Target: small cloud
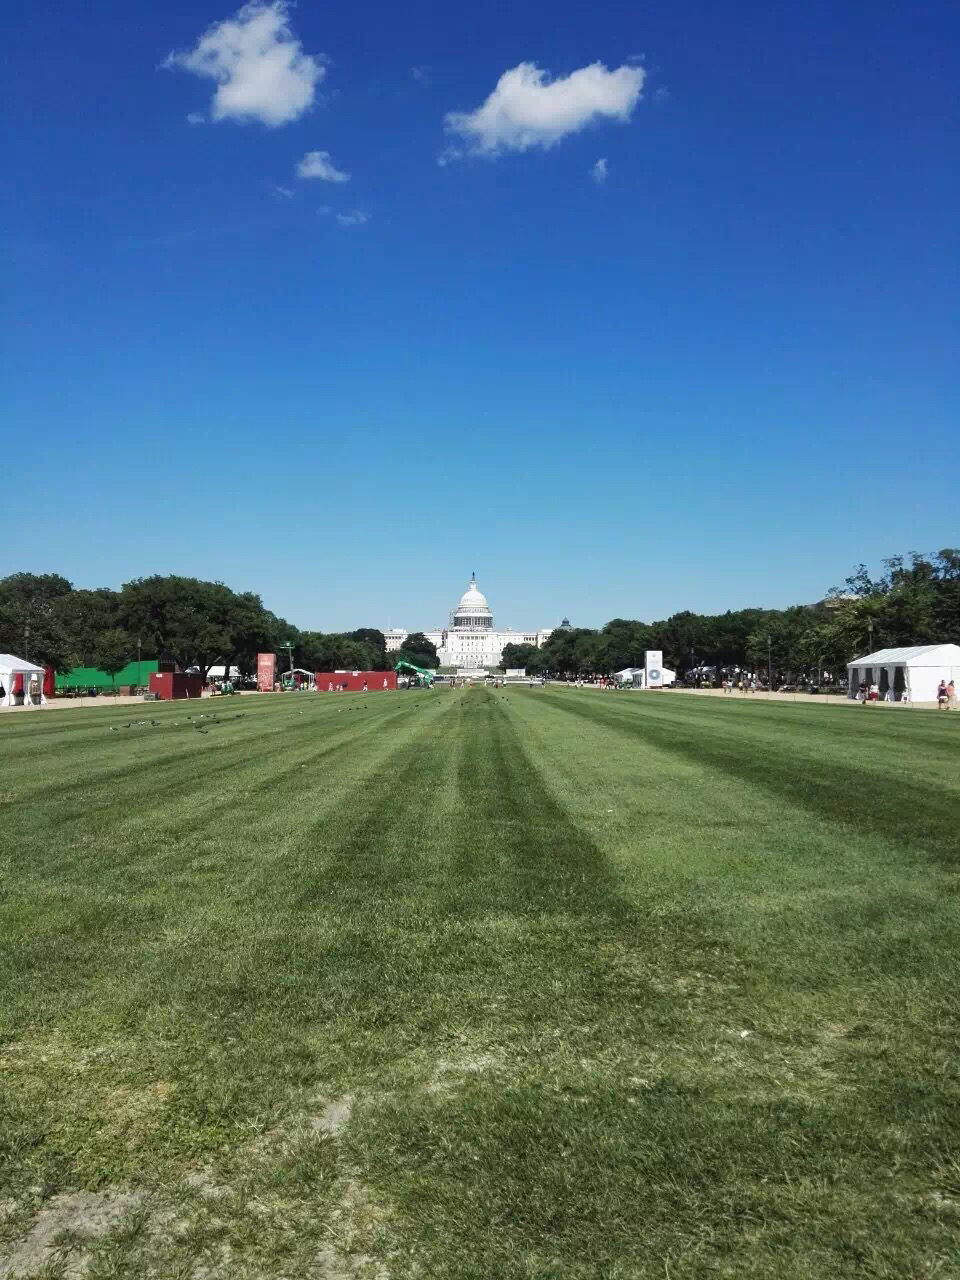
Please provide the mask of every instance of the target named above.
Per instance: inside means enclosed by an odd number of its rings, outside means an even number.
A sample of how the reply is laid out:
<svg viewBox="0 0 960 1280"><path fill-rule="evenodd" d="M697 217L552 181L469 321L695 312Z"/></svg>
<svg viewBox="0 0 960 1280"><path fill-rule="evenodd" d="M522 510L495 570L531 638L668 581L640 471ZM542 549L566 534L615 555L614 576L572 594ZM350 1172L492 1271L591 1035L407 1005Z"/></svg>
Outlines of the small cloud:
<svg viewBox="0 0 960 1280"><path fill-rule="evenodd" d="M437 158L437 162L438 166L445 167L449 164L463 158L464 153L461 148L454 146L448 146L441 151Z"/></svg>
<svg viewBox="0 0 960 1280"><path fill-rule="evenodd" d="M324 57L305 54L288 21L289 0L252 0L239 9L234 16L210 27L192 50L169 54L163 66L185 70L217 82L210 113L213 120L259 121L272 128L297 119L313 105L317 85L325 75Z"/></svg>
<svg viewBox="0 0 960 1280"><path fill-rule="evenodd" d="M336 215L337 222L342 226L351 226L364 225L370 221L370 216L368 213L358 210L348 213L342 213Z"/></svg>
<svg viewBox="0 0 960 1280"><path fill-rule="evenodd" d="M329 152L316 150L306 153L297 166L297 176L304 179L318 179L324 181L338 183L344 183L350 180L350 175L337 169L332 162Z"/></svg>
<svg viewBox="0 0 960 1280"><path fill-rule="evenodd" d="M204 125L207 121L206 116L201 112L189 112L186 117L187 122L192 126Z"/></svg>
<svg viewBox="0 0 960 1280"><path fill-rule="evenodd" d="M589 171L594 182L601 185L606 182L608 174L608 161L604 158L599 158Z"/></svg>
<svg viewBox="0 0 960 1280"><path fill-rule="evenodd" d="M657 89L653 95L654 101L661 103L667 101L670 95L669 90L665 87L662 86Z"/></svg>
<svg viewBox="0 0 960 1280"><path fill-rule="evenodd" d="M422 86L427 87L431 84L431 75L429 66L412 66L411 73L413 79Z"/></svg>
<svg viewBox="0 0 960 1280"><path fill-rule="evenodd" d="M626 59L627 63L634 65L643 64L646 62L646 54L642 53L637 54L632 54Z"/></svg>
<svg viewBox="0 0 960 1280"><path fill-rule="evenodd" d="M547 149L601 117L627 122L640 98L646 75L643 68L625 65L610 71L599 61L558 79L550 79L548 73L531 63L522 63L504 73L485 102L472 112L449 112L445 118L446 130L467 139L471 153L494 157L503 150L523 151L536 146Z"/></svg>
<svg viewBox="0 0 960 1280"><path fill-rule="evenodd" d="M274 196L279 199L289 200L293 198L295 193L292 189L276 184L271 184L271 191Z"/></svg>
<svg viewBox="0 0 960 1280"><path fill-rule="evenodd" d="M323 215L328 215L332 213L332 208L328 205L320 205L317 210L318 214Z"/></svg>

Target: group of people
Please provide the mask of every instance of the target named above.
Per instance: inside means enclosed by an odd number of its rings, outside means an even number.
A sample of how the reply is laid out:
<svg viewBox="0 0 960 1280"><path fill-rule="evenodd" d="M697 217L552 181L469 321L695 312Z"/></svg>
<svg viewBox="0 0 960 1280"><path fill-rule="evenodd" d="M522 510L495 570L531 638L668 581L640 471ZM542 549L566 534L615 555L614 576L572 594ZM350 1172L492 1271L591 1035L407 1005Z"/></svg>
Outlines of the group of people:
<svg viewBox="0 0 960 1280"><path fill-rule="evenodd" d="M758 683L755 677L746 678L742 676L736 680L725 678L721 681L721 688L725 694L732 694L736 691L743 693L756 693L758 688Z"/></svg>
<svg viewBox="0 0 960 1280"><path fill-rule="evenodd" d="M865 681L861 681L857 688L856 700L864 705L880 700L880 690L878 684L872 683L868 685ZM889 685L882 700L891 703L898 701L893 684ZM899 702L906 705L910 700L909 692L905 687L900 694Z"/></svg>
<svg viewBox="0 0 960 1280"><path fill-rule="evenodd" d="M957 699L955 683L953 679L948 682L942 677L937 688L936 700L939 710L950 710L957 708ZM878 684L872 683L868 685L865 681L861 681L857 690L856 700L865 705L880 700L880 690ZM893 685L889 685L882 700L889 702L898 701ZM909 691L905 688L900 695L899 702L904 704L910 701Z"/></svg>

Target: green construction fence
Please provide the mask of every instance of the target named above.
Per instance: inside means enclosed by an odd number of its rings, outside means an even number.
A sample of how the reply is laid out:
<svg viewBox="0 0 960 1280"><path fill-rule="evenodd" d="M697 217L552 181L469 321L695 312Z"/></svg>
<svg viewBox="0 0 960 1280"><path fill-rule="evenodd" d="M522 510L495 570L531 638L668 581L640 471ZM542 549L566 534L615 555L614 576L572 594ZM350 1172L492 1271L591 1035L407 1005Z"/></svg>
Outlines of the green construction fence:
<svg viewBox="0 0 960 1280"><path fill-rule="evenodd" d="M145 659L140 662L134 661L128 664L113 676L101 670L91 667L77 667L65 674L57 674L55 678L57 691L82 688L117 689L123 686L148 686L150 674L158 670L158 661Z"/></svg>

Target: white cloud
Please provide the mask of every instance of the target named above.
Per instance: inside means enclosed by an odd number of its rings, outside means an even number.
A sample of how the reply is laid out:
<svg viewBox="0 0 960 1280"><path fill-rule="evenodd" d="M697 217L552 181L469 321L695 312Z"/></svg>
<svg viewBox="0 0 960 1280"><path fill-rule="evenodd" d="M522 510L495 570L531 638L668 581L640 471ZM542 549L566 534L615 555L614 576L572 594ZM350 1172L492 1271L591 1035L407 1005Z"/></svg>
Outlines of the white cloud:
<svg viewBox="0 0 960 1280"><path fill-rule="evenodd" d="M350 180L350 175L337 169L332 162L329 152L317 150L306 153L297 166L297 175L304 179L319 179L325 181L337 183L343 183Z"/></svg>
<svg viewBox="0 0 960 1280"><path fill-rule="evenodd" d="M370 215L360 210L356 210L349 213L341 213L336 215L337 221L341 226L353 226L366 224L370 219Z"/></svg>
<svg viewBox="0 0 960 1280"><path fill-rule="evenodd" d="M325 74L322 57L307 55L288 24L288 0L252 0L231 17L209 28L192 50L171 54L163 65L183 69L217 82L211 108L211 119L258 120L269 126L278 126L298 118L314 103L316 87Z"/></svg>
<svg viewBox="0 0 960 1280"><path fill-rule="evenodd" d="M413 66L411 69L411 74L414 80L425 87L429 86L431 82L430 68L426 66Z"/></svg>
<svg viewBox="0 0 960 1280"><path fill-rule="evenodd" d="M271 184L271 191L275 198L289 200L293 198L295 194L294 190L278 184Z"/></svg>
<svg viewBox="0 0 960 1280"><path fill-rule="evenodd" d="M206 116L201 112L189 112L186 117L188 123L192 126L198 126L206 123Z"/></svg>
<svg viewBox="0 0 960 1280"><path fill-rule="evenodd" d="M323 205L318 207L317 212L321 215L328 215L332 213L332 208L328 205Z"/></svg>
<svg viewBox="0 0 960 1280"><path fill-rule="evenodd" d="M595 163L590 170L591 176L596 184L604 184L608 175L608 161L604 158L600 158Z"/></svg>
<svg viewBox="0 0 960 1280"><path fill-rule="evenodd" d="M612 71L598 62L574 71L566 77L553 80L533 63L522 63L502 75L493 91L482 105L472 112L450 112L445 117L446 131L460 135L469 142L471 152L492 156L505 149L522 151L535 146L549 148L566 136L579 131L592 121L604 117L624 122L629 119L641 95L646 73L641 67L622 66Z"/></svg>

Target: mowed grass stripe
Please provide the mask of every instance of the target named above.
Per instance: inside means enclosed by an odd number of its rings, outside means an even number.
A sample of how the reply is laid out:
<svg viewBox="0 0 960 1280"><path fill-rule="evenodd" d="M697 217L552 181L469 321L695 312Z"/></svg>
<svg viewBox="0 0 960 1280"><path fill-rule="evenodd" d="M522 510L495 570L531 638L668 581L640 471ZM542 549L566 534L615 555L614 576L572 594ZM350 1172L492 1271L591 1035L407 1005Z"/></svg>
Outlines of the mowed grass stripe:
<svg viewBox="0 0 960 1280"><path fill-rule="evenodd" d="M946 1055L909 1053L885 1062L883 1056L902 1048L869 1024L826 1022L831 992L824 967L820 1010L763 1003L766 996L790 994L753 984L737 953L743 942L710 908L711 886L671 877L668 848L619 885L600 852L541 779L565 752L587 786L594 779L576 741L559 733L549 698L512 692L471 694L459 786L476 826L466 829L457 858L463 911L500 931L500 954L489 959L499 1023L462 1025L463 1050L441 1063L432 1093L409 1090L363 1110L350 1148L381 1196L393 1204L404 1244L427 1274L441 1276L638 1276L735 1274L773 1276L895 1274L897 1256L947 1257L953 1253L948 1226L931 1215L902 1213L903 1198L916 1205L951 1177L948 1152L937 1144L938 1130L957 1132L956 1075ZM893 1012L897 997L873 1006L853 989L835 1012L869 1017ZM609 734L603 767L627 752L627 744ZM650 888L632 912L623 899L646 875ZM664 913L653 910L658 888L669 904ZM893 1163L900 1170L895 1192L886 1174ZM652 748L640 764L663 764ZM556 758L543 757L547 743L558 744ZM852 1032L853 1058L843 1053Z"/></svg>
<svg viewBox="0 0 960 1280"><path fill-rule="evenodd" d="M558 691L548 695L565 713L644 740L666 752L734 776L748 786L768 790L789 803L853 831L866 828L891 841L926 852L954 865L960 856L954 818L960 798L960 738L947 739L947 728L937 735L938 754L919 763L910 747L926 741L930 724L900 725L896 746L877 739L882 726L849 721L857 712L839 709L744 707L735 703L697 715L671 695L619 695ZM832 715L847 717L846 733L830 723ZM736 737L737 751L730 751L731 733ZM697 706L719 700L700 699Z"/></svg>
<svg viewBox="0 0 960 1280"><path fill-rule="evenodd" d="M192 768L194 785L199 771L222 774L249 762L253 743L259 760L283 750L286 740L314 736L318 724L324 732L339 731L365 718L375 722L402 709L402 695L389 694L381 701L360 694L325 698L290 698L270 703L260 699L192 702L143 708L109 710L42 713L31 720L19 737L12 716L0 721L0 765L3 771L6 798L28 803L41 791L48 798L63 794L91 804L103 794L124 793L137 797L141 772L149 770L152 790L161 793L165 784ZM84 720L81 730L69 736L59 733L51 739L37 722L43 719ZM47 765L65 748L71 761L70 772L51 777Z"/></svg>
<svg viewBox="0 0 960 1280"><path fill-rule="evenodd" d="M868 829L850 828L651 737L566 711L564 699L592 695L479 690L400 695L363 729L328 726L320 745L287 697L264 703L263 736L276 760L275 795L253 734L230 804L180 778L169 815L154 807L141 827L123 804L101 815L86 871L99 916L63 904L55 929L37 912L49 945L43 959L10 949L20 999L7 1018L0 1124L0 1179L39 1202L59 1188L136 1186L175 1202L183 1173L200 1168L224 1194L188 1214L185 1234L129 1238L94 1274L312 1275L334 1270L322 1243L373 1222L353 1248L377 1254L392 1278L749 1276L769 1278L898 1276L960 1265L951 1210L951 1143L960 1130L956 1060L948 1052L955 1023L956 954L943 944L958 899L920 895L924 865L942 888L948 870ZM28 938L33 890L58 883L57 844L13 871L22 938ZM353 1120L333 1139L312 1124L336 1094L354 1096ZM761 755L755 707L743 724L725 717L729 751ZM80 737L46 767L69 768L74 751L97 749ZM277 748L280 725L290 737L295 768ZM910 889L897 916L894 886ZM343 718L330 699L317 714Z"/></svg>
<svg viewBox="0 0 960 1280"><path fill-rule="evenodd" d="M235 742L223 753L174 738L164 743L176 781L158 786L146 760L135 792L113 793L112 806L51 808L57 825L41 823L27 842L6 831L3 841L20 890L7 896L2 907L4 950L11 961L14 952L21 982L9 985L10 1003L30 1004L37 992L21 981L27 973L48 990L51 971L60 973L59 996L99 1002L103 974L123 975L117 985L117 1016L127 1020L145 1005L154 1005L175 990L181 996L196 984L182 977L181 969L195 970L200 953L208 955L211 980L238 948L246 950L258 935L237 925L255 911L284 913L301 874L297 851L311 826L324 814L351 806L357 791L377 792L377 778L398 746L420 731L406 704L393 700L376 714L361 714L360 703L312 720L283 704L263 708L258 718L268 726L280 716L288 723L282 749L275 749L267 732L256 760L225 775L221 756L250 752L250 742ZM101 790L110 795L109 768Z"/></svg>
<svg viewBox="0 0 960 1280"><path fill-rule="evenodd" d="M897 1044L910 1066L935 1075L949 1053L958 1010L945 971L956 972L954 938L960 934L960 903L955 872L913 848L905 848L871 832L842 830L804 807L787 806L779 795L660 749L634 735L611 735L607 727L578 720L575 740L563 728L570 722L555 699L517 692L511 703L527 741L536 738L538 764L547 787L563 797L571 816L590 831L620 877L621 892L647 920L648 960L661 968L678 999L704 1014L703 1043L710 1049L719 1026L759 1029L783 1043L783 1053L829 1043L832 1062L847 1058L852 1075L863 1074L863 1053ZM754 1045L733 1046L727 1036L727 1051L713 1060L751 1088L747 1067ZM835 1077L791 1069L792 1088L815 1093ZM856 1044L845 1039L838 1028L860 1026ZM686 1044L684 1062L703 1062Z"/></svg>

